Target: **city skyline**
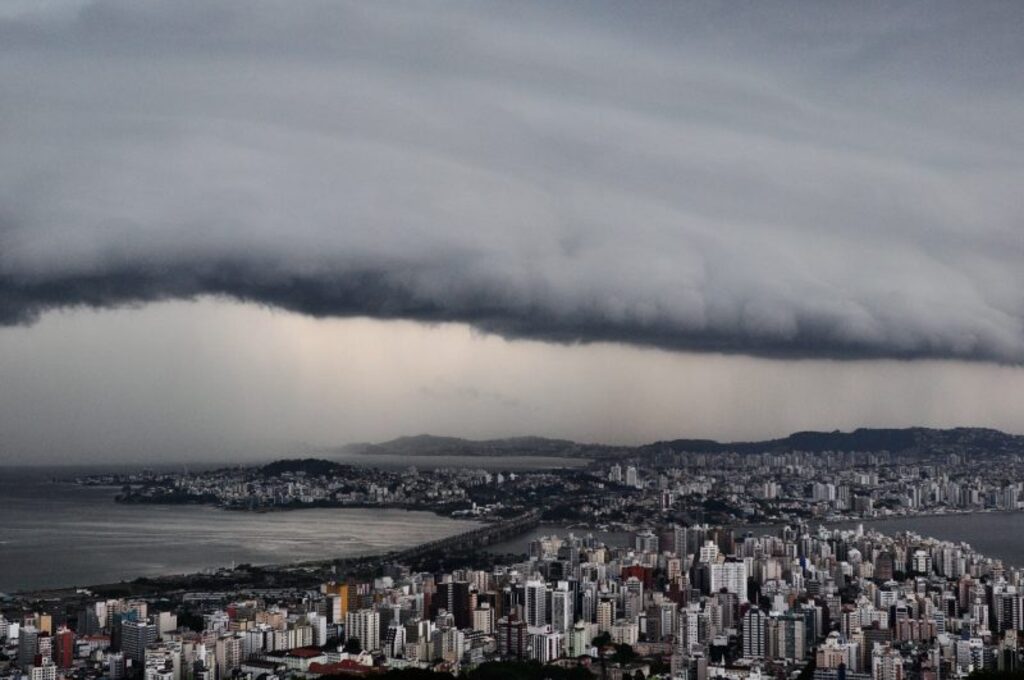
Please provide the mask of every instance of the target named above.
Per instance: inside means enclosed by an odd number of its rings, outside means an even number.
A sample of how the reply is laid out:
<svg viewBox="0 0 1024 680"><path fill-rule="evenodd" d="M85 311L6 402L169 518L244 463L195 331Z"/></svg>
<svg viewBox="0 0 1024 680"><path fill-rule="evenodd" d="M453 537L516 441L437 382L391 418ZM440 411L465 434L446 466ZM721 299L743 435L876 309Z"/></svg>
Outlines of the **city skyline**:
<svg viewBox="0 0 1024 680"><path fill-rule="evenodd" d="M138 579L81 587L72 564L52 573L0 571L0 582L22 587L0 599L0 677L12 680L258 680L267 673L291 680L377 675L389 680L519 677L530 680L615 678L755 680L804 676L818 680L904 680L975 679L987 672L1012 680L1024 661L1017 634L1024 625L1024 575L1019 536L1024 442L978 431L862 439L855 450L763 450L702 452L700 442L665 443L623 458L605 450L571 467L490 471L480 467L354 466L318 459L280 460L268 465L185 472L96 473L34 484L61 485L66 498L121 508L134 518L177 508L199 528L210 504L273 541L291 543L292 562L274 564L239 563L169 576L131 558L153 548L87 526L86 541L112 549L98 551L143 571ZM389 509L434 513L431 531L377 537L384 543L369 552L333 543L309 561L295 562L295 550L326 528L308 513L340 514L373 507L377 529L387 528ZM272 530L274 516L291 515L308 535L298 541ZM104 575L115 565L93 564ZM970 522L949 522L951 512Z"/></svg>

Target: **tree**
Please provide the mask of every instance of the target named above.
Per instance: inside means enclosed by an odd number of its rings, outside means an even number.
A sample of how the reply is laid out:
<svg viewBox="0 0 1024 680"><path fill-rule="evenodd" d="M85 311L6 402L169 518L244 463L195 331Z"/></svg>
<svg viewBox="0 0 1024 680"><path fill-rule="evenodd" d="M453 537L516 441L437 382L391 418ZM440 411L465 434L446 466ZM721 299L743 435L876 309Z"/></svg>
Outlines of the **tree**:
<svg viewBox="0 0 1024 680"><path fill-rule="evenodd" d="M405 668L403 669L393 669L386 672L381 677L388 680L455 680L454 676L450 673L436 673L428 669L412 668ZM337 676L337 680L348 679L352 676Z"/></svg>
<svg viewBox="0 0 1024 680"><path fill-rule="evenodd" d="M614 661L621 663L628 663L636 659L637 655L630 644L618 644L615 648Z"/></svg>
<svg viewBox="0 0 1024 680"><path fill-rule="evenodd" d="M1024 680L1024 671L1016 670L1006 670L980 669L974 671L968 676L968 680Z"/></svg>
<svg viewBox="0 0 1024 680"><path fill-rule="evenodd" d="M349 637L343 646L343 651L350 654L358 654L362 651L361 644L360 640L355 637Z"/></svg>

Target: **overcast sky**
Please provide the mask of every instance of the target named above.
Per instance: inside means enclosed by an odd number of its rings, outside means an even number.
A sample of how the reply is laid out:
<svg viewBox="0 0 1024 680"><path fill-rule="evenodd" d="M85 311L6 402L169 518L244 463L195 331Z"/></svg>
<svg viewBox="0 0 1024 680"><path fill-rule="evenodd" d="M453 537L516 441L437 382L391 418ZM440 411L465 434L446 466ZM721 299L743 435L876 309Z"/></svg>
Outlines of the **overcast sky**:
<svg viewBox="0 0 1024 680"><path fill-rule="evenodd" d="M1024 6L1017 2L804 3L178 2L50 0L0 4L0 461L239 457L427 431L480 437L528 433L633 443L671 436L760 437L797 429L912 424L983 424L1024 432L1024 286Z"/></svg>

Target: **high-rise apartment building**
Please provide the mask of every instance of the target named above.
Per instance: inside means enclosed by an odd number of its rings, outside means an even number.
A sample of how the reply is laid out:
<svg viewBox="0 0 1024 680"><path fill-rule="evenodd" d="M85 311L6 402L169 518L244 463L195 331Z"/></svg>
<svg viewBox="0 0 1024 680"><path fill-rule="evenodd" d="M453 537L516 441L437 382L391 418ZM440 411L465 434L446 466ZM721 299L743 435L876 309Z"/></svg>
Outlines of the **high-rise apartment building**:
<svg viewBox="0 0 1024 680"><path fill-rule="evenodd" d="M373 609L362 609L355 612L349 612L346 618L345 631L345 637L358 639L363 650L374 651L380 649L380 613Z"/></svg>
<svg viewBox="0 0 1024 680"><path fill-rule="evenodd" d="M547 621L547 589L544 582L537 580L531 580L526 583L524 588L525 594L524 600L525 618L526 625L535 627L545 625Z"/></svg>

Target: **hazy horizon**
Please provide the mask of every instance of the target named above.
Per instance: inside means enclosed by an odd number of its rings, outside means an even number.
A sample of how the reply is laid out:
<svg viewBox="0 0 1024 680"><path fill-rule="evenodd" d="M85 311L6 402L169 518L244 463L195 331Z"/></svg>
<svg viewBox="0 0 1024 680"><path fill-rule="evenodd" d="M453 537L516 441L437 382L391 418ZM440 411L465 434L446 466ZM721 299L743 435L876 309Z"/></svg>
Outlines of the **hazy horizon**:
<svg viewBox="0 0 1024 680"><path fill-rule="evenodd" d="M1024 433L1024 245L1020 191L1024 178L1024 4L921 1L898 6L786 2L731 5L507 2L414 3L53 0L0 6L0 310L0 461L239 459L423 432L478 438L530 434L613 444L686 437L740 440L863 426L982 426Z"/></svg>
<svg viewBox="0 0 1024 680"><path fill-rule="evenodd" d="M0 354L10 359L0 367L0 433L0 462L13 463L24 457L50 462L73 456L75 462L106 461L258 460L423 433L479 439L512 436L545 436L587 443L640 444L662 439L703 438L733 441L768 439L801 430L849 430L864 426L986 426L1017 433L1024 390L1024 369L980 363L944 361L781 361L738 356L680 353L615 344L563 345L486 336L465 326L362 319L317 319L243 304L204 300L166 303L113 311L69 310L47 314L35 326L0 329Z"/></svg>

